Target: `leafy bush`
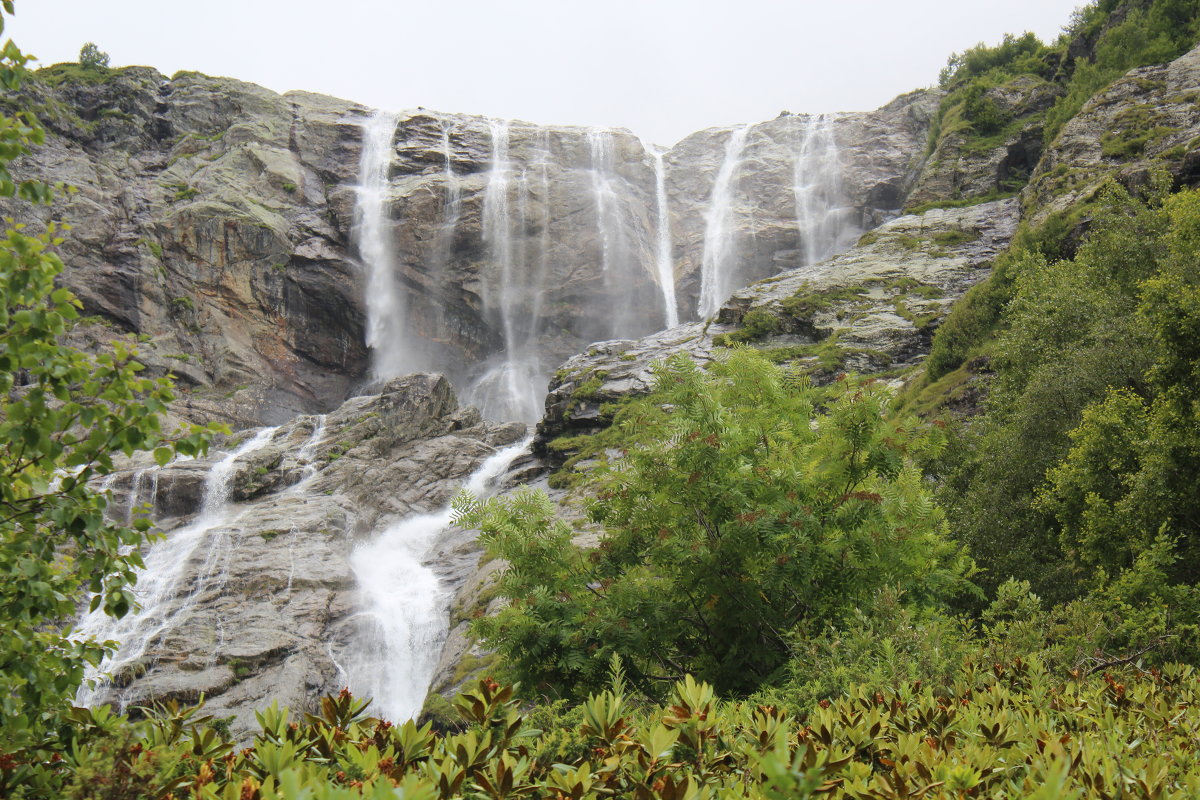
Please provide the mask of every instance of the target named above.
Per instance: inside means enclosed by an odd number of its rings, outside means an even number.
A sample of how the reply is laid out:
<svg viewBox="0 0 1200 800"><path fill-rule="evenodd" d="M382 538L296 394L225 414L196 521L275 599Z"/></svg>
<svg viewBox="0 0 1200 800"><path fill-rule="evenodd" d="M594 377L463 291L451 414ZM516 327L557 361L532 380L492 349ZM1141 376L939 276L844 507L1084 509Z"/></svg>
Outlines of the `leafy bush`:
<svg viewBox="0 0 1200 800"><path fill-rule="evenodd" d="M91 607L119 617L130 611L133 597L129 589L142 562L137 549L150 525L144 518L130 526L113 523L105 517L107 498L88 483L114 471L113 455L151 449L160 464L177 454L195 455L208 446L206 432L196 428L172 441L163 435L159 417L174 398L169 380L140 378L136 352L117 340L110 351L89 356L59 341L78 319L80 303L69 290L54 285L64 266L55 250L63 243L53 222L40 235L32 236L10 221L0 240L0 475L0 620L0 739L6 747L31 746L61 720L81 682L86 665L97 663L111 643L83 642L70 635L69 621L75 617L79 600L91 594ZM49 186L29 181L18 184L8 171L9 163L43 141L44 133L31 114L20 112L11 117L0 115L0 196L48 204L53 197ZM0 83L14 91L24 77L26 59L10 41L0 54ZM12 2L4 1L3 9L12 14Z"/></svg>
<svg viewBox="0 0 1200 800"><path fill-rule="evenodd" d="M641 708L613 685L591 696L565 716L547 710L527 718L519 712L513 689L485 679L455 701L465 728L443 736L409 722L397 726L366 715L367 704L344 693L321 700L319 712L294 720L286 709L270 708L258 714L260 728L251 746L239 749L192 709L160 708L136 723L100 710L79 710L75 735L35 763L19 753L0 760L0 791L8 797L90 799L190 797L200 800L350 800L354 798L422 800L537 798L677 800L721 797L731 800L890 799L1143 797L1184 800L1200 790L1200 761L1195 731L1200 724L1200 686L1192 667L1086 673L1065 681L1053 678L1035 658L965 665L944 687L921 681L853 687L845 696L803 708L721 702L711 687L688 676L671 687L668 705ZM555 748L567 728L584 745L583 752Z"/></svg>
<svg viewBox="0 0 1200 800"><path fill-rule="evenodd" d="M827 391L793 380L752 350L736 350L704 372L682 355L661 366L649 405L670 409L624 458L603 471L588 516L606 531L597 548L581 548L572 542L573 532L542 493L527 491L479 505L467 499L458 500L459 523L480 529L487 552L512 564L498 586L509 607L475 622L475 632L500 653L520 679L542 691L578 698L602 684L611 654L619 653L639 691L656 696L663 681L694 671L725 693L744 693L770 681L789 656L789 638L798 625L840 623L857 606L868 607L878 587L895 586L915 605L935 605L965 588L971 563L947 537L944 520L910 459L939 450L940 433L907 420L886 418L891 393L881 384L841 381Z"/></svg>

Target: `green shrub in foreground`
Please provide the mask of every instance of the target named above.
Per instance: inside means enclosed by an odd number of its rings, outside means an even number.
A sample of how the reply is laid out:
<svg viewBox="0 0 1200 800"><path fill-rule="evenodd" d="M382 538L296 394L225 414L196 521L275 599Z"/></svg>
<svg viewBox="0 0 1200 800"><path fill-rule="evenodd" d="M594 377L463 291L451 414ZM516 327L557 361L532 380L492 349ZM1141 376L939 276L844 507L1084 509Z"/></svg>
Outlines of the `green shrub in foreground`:
<svg viewBox="0 0 1200 800"><path fill-rule="evenodd" d="M297 719L275 706L259 713L260 728L251 746L239 750L193 709L165 708L136 723L103 710L77 710L73 727L42 748L0 753L0 794L13 798L256 800L518 798L663 800L825 798L858 800L900 798L1194 798L1200 790L1200 680L1192 667L1171 666L1147 672L1139 669L1055 679L1035 660L967 664L948 686L936 689L919 681L891 686L855 687L842 697L801 710L717 700L712 687L688 677L674 685L666 706L641 707L624 696L620 680L568 713L534 713L550 728L569 720L572 730L534 730L520 711L512 689L486 679L455 701L465 727L444 736L410 722L397 726L367 716L366 704L345 693L322 700L320 713ZM572 756L562 747L564 736L575 741Z"/></svg>

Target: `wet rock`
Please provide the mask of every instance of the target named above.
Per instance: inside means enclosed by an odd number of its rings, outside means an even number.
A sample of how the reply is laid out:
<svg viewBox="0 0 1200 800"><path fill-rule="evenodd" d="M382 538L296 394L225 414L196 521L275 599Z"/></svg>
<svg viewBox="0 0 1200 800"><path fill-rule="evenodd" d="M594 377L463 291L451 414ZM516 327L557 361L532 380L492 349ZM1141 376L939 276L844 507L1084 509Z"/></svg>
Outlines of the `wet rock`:
<svg viewBox="0 0 1200 800"><path fill-rule="evenodd" d="M524 436L523 425L485 423L474 409L460 409L448 381L441 375L416 374L389 381L379 394L352 398L324 418L302 416L272 431L267 439L232 465L227 506L219 521L180 561L181 576L157 610L164 623L153 632L136 667L125 669L128 678L96 699L131 706L167 699L195 702L203 692L209 713L234 717L233 731L241 735L255 727L253 712L275 700L298 712L314 710L321 694L338 691L348 680L341 666L356 649L358 598L350 557L356 546L399 518L442 508L485 458ZM130 464L109 483L115 495L128 503L136 482L139 502L151 503L168 540L186 532L200 506L213 465L259 432L242 430L204 459L186 460L153 470L146 463ZM471 534L452 530L428 556L450 592L474 572L479 555ZM126 513L121 503L113 503L114 516ZM185 485L190 493L187 503L179 495Z"/></svg>
<svg viewBox="0 0 1200 800"><path fill-rule="evenodd" d="M47 210L13 209L18 215L63 218L74 227L63 247L64 282L80 296L91 321L75 334L77 342L97 348L119 337L135 339L151 374L175 374L184 390L174 409L179 419L224 421L236 428L283 422L298 413L329 412L366 383L364 274L352 244L363 122L371 111L353 103L298 91L282 95L236 80L183 72L170 80L148 68L126 68L90 84L31 85L33 99L53 110L47 143L17 165L19 175L78 186ZM513 336L544 365L558 363L595 341L645 336L667 324L657 262L659 222L654 153L628 131L509 123L507 191L488 193L493 162L493 120L416 110L398 116L385 212L391 224L394 278L409 298L405 330L414 369L441 369L464 393L498 365ZM735 176L733 246L738 254L733 287L793 266L801 256L795 197L797 161L809 117L790 115L752 126ZM917 91L871 113L834 115L829 122L841 155L848 231L869 227L897 213L915 179L936 94ZM711 129L686 138L663 157L679 317L695 318L706 214L728 131ZM505 205L506 255L484 233L489 202Z"/></svg>

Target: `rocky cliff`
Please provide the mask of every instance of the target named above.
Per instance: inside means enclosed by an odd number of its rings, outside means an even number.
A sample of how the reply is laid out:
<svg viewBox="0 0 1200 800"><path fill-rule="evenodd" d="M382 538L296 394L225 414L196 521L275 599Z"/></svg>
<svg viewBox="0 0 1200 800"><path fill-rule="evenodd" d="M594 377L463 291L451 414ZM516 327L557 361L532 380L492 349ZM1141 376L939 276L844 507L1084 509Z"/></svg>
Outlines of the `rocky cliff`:
<svg viewBox="0 0 1200 800"><path fill-rule="evenodd" d="M643 335L663 327L670 315L696 319L706 253L729 290L803 262L814 247L836 250L898 211L917 176L936 96L918 91L875 112L815 118L788 115L747 128L739 153L729 153L730 130L695 133L659 157L629 132L534 125L418 110L396 116L389 144L383 214L391 263L363 264L355 234L364 127L371 111L349 102L295 91L281 96L250 84L187 73L169 79L148 68L129 68L96 74L56 66L43 71L28 95L51 129L47 144L18 166L22 174L77 187L45 212L74 226L64 249L66 279L94 318L91 339L134 334L149 365L176 374L189 393L179 410L185 417L225 419L237 425L281 423L295 414L329 411L368 379L366 284L369 268L381 268L403 299L403 324L390 334L407 353L406 368L444 370L468 397L489 406L484 376L517 349L529 351L534 378L544 382L556 364L595 340ZM713 191L724 164L727 221L713 242ZM831 220L820 229L806 229L802 220L813 205ZM840 166L814 196L812 170Z"/></svg>

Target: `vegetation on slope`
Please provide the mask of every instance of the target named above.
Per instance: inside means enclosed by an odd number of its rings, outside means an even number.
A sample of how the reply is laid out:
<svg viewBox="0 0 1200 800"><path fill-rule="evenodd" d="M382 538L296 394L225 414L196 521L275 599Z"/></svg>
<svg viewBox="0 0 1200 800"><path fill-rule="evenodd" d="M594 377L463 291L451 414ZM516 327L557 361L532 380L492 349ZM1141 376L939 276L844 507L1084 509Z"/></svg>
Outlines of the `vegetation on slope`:
<svg viewBox="0 0 1200 800"><path fill-rule="evenodd" d="M754 350L740 349L703 371L685 357L674 357L659 369L657 390L645 402L671 412L636 422L644 444L630 449L615 465L592 473L596 495L587 514L604 532L599 546L582 548L572 543L573 532L543 493L530 491L481 505L460 504L460 523L480 529L488 553L511 562L498 587L509 606L475 624L486 645L497 650L518 679L542 692L578 699L601 684L611 655L620 654L637 689L650 696L689 671L714 684L723 694L745 694L771 681L790 656L789 637L845 620L855 609L869 609L882 586L904 593L913 607L936 606L965 589L971 563L948 538L944 521L912 459L935 456L942 441L939 429L885 414L892 394L880 383L843 381L819 390L805 379L793 380Z"/></svg>
<svg viewBox="0 0 1200 800"><path fill-rule="evenodd" d="M1028 581L1048 597L1064 600L1082 593L1097 574L1116 574L1161 539L1168 541L1174 564L1165 570L1171 581L1194 586L1200 534L1194 512L1200 450L1196 435L1196 407L1190 398L1200 357L1193 338L1200 325L1196 296L1196 229L1200 224L1200 193L1195 190L1137 200L1113 185L1105 197L1091 231L1073 258L1052 260L1032 251L1015 251L1004 272L1008 302L998 303L992 332L974 338L973 352L986 352L996 373L986 414L957 435L949 456L936 467L943 480L940 496L949 511L953 530L963 537L985 570L980 582L993 587L1011 575ZM951 322L935 338L935 356L941 337L961 335L964 328ZM996 293L996 280L983 289Z"/></svg>
<svg viewBox="0 0 1200 800"><path fill-rule="evenodd" d="M1052 142L1065 123L1076 115L1090 97L1135 67L1168 62L1193 48L1200 37L1200 2L1196 0L1102 0L1077 10L1061 36L1052 44L1043 44L1034 34L1008 35L995 47L982 44L952 56L940 77L940 86L946 91L930 130L930 152L949 135L961 137L964 152L983 152L1004 143L1029 126L1041 126L1043 141ZM1000 91L1031 97L1043 93L1054 102L1038 103L1028 108L1011 108L996 101ZM1023 178L1001 188L1010 193L1022 188ZM944 205L936 200L925 206ZM943 198L954 203L958 198Z"/></svg>

